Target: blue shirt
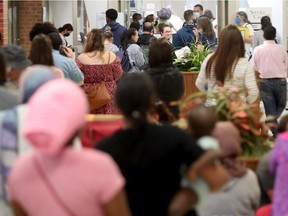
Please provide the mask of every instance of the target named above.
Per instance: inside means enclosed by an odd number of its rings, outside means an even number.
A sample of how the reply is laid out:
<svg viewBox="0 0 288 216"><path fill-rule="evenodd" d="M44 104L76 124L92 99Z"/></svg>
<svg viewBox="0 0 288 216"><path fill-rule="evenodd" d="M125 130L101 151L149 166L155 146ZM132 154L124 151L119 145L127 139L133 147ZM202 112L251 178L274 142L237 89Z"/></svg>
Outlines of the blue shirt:
<svg viewBox="0 0 288 216"><path fill-rule="evenodd" d="M74 60L64 56L59 53L59 51L55 50L54 49L52 53L55 66L59 68L63 71L65 78L65 79L69 79L77 83L79 83L83 81L84 77L83 73L81 71Z"/></svg>

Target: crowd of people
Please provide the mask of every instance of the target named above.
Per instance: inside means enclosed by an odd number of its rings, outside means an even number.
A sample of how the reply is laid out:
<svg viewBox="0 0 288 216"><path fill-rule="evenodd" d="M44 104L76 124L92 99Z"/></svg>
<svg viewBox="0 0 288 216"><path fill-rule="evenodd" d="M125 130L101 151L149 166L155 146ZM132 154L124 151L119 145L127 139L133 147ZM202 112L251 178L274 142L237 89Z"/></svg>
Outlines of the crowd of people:
<svg viewBox="0 0 288 216"><path fill-rule="evenodd" d="M279 118L286 106L288 58L285 48L279 44L276 30L268 16L263 16L261 20L261 30L255 33L246 13L242 11L235 13L235 23L228 25L218 33L216 29L215 18L210 9L204 10L202 5L198 4L183 13L184 22L178 20L170 9L162 8L156 15L152 14L145 17L138 13L133 14L133 21L128 29L117 22L118 12L114 9L107 9L106 14L107 24L101 29L92 29L86 36L82 53L74 58L73 47L68 45L66 39L74 29L69 22L58 29L51 22L35 23L29 34L31 45L29 55L18 45L8 44L0 46L0 216L47 215L68 216L75 215L140 216L144 215L193 216L231 215L240 216L288 216L286 201L287 191L286 181L288 129L288 117ZM245 90L241 96L246 103L255 105L260 94L275 143L275 147L262 158L255 173L236 158L242 154L240 131L230 122L219 121L212 102L190 107L186 114L187 128L183 129L173 124L181 118L179 106L184 93L183 76L173 62L175 51L192 43L198 44L214 51L203 60L195 85L202 92L234 87ZM88 148L82 148L78 141L85 127L87 113L121 115L125 126ZM100 83L104 83L110 101L92 110L88 91L98 89ZM240 34L244 27L246 33Z"/></svg>

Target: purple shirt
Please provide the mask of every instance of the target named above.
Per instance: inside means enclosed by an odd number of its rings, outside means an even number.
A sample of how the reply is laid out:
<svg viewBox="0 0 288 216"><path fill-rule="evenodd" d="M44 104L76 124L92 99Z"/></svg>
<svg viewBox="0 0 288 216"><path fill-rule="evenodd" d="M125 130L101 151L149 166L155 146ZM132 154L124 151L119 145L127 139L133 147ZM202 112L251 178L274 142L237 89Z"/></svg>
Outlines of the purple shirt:
<svg viewBox="0 0 288 216"><path fill-rule="evenodd" d="M253 54L251 61L251 63L253 66L254 70L260 73L260 78L286 78L287 74L288 63L287 54L285 49L282 45L276 44L274 40L265 40L263 44L259 46L254 49Z"/></svg>

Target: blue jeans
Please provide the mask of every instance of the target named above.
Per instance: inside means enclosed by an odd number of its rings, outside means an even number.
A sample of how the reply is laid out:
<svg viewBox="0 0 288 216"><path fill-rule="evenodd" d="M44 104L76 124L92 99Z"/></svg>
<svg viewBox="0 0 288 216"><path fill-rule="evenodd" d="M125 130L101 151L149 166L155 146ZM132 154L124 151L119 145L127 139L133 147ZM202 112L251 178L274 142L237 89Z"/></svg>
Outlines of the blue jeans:
<svg viewBox="0 0 288 216"><path fill-rule="evenodd" d="M287 89L286 85L287 85L286 79L276 78L273 78L269 79L260 79L260 95L263 102L266 116L271 116L276 117L272 120L266 121L278 125L277 119L281 114L285 108L286 106L287 93ZM271 128L271 130L274 136L276 136L277 132L277 128Z"/></svg>

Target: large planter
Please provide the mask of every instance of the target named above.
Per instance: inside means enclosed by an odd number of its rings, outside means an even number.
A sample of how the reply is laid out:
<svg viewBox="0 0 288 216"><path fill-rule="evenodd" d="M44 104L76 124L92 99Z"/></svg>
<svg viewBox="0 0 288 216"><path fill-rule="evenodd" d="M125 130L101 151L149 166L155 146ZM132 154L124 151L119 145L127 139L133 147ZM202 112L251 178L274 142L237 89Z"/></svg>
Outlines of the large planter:
<svg viewBox="0 0 288 216"><path fill-rule="evenodd" d="M183 74L184 82L184 94L182 99L183 101L190 95L194 93L199 91L196 86L195 83L198 76L199 72L180 72Z"/></svg>

